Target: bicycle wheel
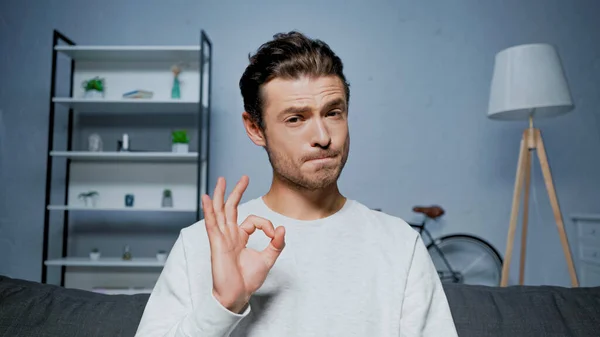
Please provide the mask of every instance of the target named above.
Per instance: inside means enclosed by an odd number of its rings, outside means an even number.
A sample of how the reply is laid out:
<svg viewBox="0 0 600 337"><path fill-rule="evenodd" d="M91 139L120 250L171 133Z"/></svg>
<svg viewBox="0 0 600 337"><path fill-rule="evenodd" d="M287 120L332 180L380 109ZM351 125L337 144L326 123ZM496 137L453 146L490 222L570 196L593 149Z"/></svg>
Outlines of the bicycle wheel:
<svg viewBox="0 0 600 337"><path fill-rule="evenodd" d="M501 278L502 266L502 258L495 248L483 239L467 234L454 234L440 237L428 245L427 248L440 277L443 282L459 283L475 285L499 286Z"/></svg>

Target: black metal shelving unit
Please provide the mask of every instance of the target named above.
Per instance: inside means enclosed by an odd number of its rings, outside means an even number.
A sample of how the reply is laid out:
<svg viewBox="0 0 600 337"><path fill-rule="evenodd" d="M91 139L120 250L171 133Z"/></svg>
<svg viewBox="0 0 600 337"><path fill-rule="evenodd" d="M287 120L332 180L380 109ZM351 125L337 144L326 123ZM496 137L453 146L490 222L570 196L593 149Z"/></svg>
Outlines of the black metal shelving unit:
<svg viewBox="0 0 600 337"><path fill-rule="evenodd" d="M75 42L59 31L54 29L52 39L52 62L49 104L48 139L46 161L45 194L43 236L43 247L41 267L41 283L48 283L48 268L53 267L45 264L49 258L51 213L56 212L63 212L61 258L68 258L69 222L69 206L62 209L50 209L52 193L54 169L53 164L54 158L51 154L56 144L55 139L56 106L60 103L55 102L58 76L57 72L58 56L61 51L56 48L63 45L78 46ZM212 42L204 30L200 30L199 75L199 97L197 125L198 129L197 140L198 152L196 164L197 170L195 221L200 221L203 217L200 198L202 193L206 193L209 180L209 169L210 155L209 151L212 79ZM70 105L68 112L66 144L66 151L72 151L73 145L73 128L75 109ZM69 185L71 170L71 157L66 156L64 178L64 205L68 205L69 195ZM76 61L73 57L70 62L70 68L69 97L73 97L73 83ZM66 266L62 264L61 268L60 285L64 287ZM202 171L203 161L206 161L204 176Z"/></svg>

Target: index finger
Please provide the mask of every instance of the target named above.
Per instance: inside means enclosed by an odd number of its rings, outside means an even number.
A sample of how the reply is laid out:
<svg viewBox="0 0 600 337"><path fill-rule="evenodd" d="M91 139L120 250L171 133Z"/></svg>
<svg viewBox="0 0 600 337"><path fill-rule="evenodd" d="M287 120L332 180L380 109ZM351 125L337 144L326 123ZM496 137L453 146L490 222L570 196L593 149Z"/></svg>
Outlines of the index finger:
<svg viewBox="0 0 600 337"><path fill-rule="evenodd" d="M249 182L249 178L244 174L238 182L229 196L225 204L225 210L227 222L229 224L235 224L237 227L237 209L242 196L245 191L247 187Z"/></svg>
<svg viewBox="0 0 600 337"><path fill-rule="evenodd" d="M250 235L254 233L256 229L262 230L269 238L273 238L275 234L275 230L272 222L264 218L254 215L249 215L239 227L246 232L247 235Z"/></svg>

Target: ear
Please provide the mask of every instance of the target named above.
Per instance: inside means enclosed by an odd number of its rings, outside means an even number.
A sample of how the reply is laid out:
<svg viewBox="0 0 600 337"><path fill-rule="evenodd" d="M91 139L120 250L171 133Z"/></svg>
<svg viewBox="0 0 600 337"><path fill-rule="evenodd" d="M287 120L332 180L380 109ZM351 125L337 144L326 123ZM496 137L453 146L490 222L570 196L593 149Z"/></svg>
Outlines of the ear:
<svg viewBox="0 0 600 337"><path fill-rule="evenodd" d="M265 136L263 130L259 126L259 125L255 123L251 116L248 112L244 111L242 115L243 119L244 126L249 137L253 142L255 144L262 147L266 146Z"/></svg>

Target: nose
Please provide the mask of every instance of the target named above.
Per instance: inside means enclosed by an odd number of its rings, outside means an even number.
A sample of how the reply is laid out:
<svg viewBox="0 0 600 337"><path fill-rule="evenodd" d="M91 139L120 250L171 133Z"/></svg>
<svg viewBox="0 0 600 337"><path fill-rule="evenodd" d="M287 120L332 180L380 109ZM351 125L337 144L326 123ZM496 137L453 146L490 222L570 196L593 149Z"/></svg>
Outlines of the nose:
<svg viewBox="0 0 600 337"><path fill-rule="evenodd" d="M320 118L316 118L313 127L311 146L315 147L328 148L331 143L331 137L328 129L324 121Z"/></svg>

